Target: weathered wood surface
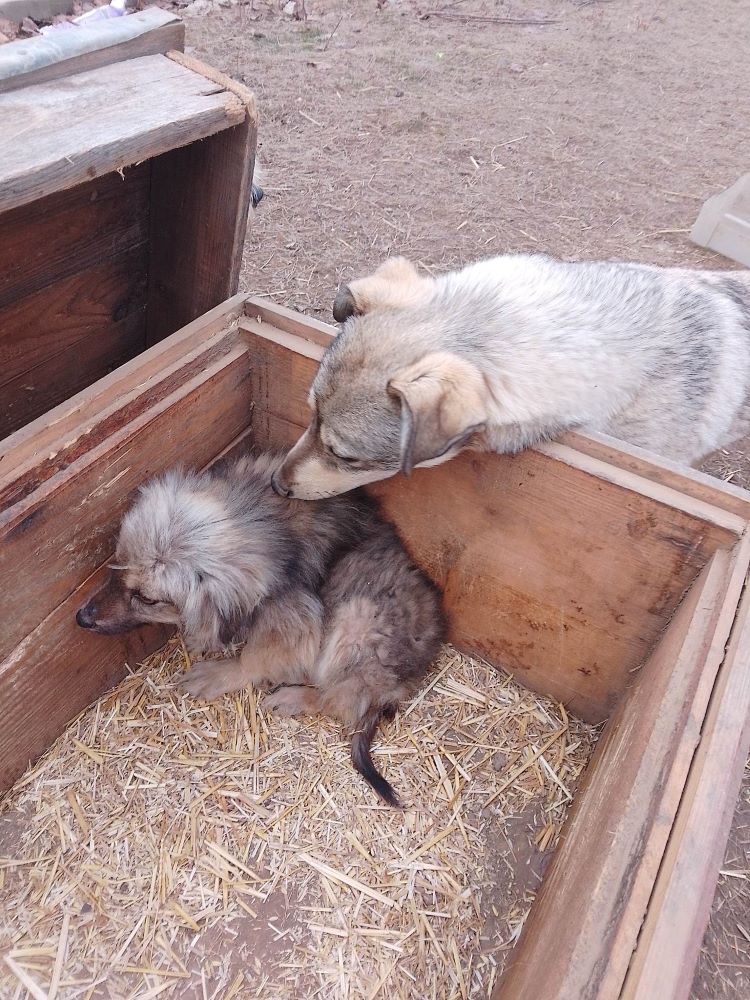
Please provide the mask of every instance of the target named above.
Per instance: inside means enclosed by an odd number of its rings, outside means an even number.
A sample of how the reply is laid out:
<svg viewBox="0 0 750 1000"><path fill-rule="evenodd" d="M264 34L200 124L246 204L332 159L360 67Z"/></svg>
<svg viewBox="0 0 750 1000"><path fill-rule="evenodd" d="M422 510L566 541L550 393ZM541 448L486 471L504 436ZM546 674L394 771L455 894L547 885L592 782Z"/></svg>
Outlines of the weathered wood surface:
<svg viewBox="0 0 750 1000"><path fill-rule="evenodd" d="M244 123L247 107L233 92L161 54L142 57L0 95L0 119L3 125L3 141L0 145L0 212L127 166Z"/></svg>
<svg viewBox="0 0 750 1000"><path fill-rule="evenodd" d="M736 516L642 479L624 470L585 467L595 461L581 455L579 468L571 448L562 448L559 458L534 450L515 456L465 454L438 468L416 471L408 481L399 476L371 487L427 572L443 587L455 644L517 673L524 684L561 700L575 713L596 722L608 717L632 674L649 653L699 571L718 547L732 548L745 523ZM252 363L255 438L258 446L286 446L299 436L310 416L306 397L323 347L272 326L269 310L263 323L248 317L239 324L248 337Z"/></svg>
<svg viewBox="0 0 750 1000"><path fill-rule="evenodd" d="M73 441L56 456L58 471L27 492L11 490L0 509L0 587L4 593L3 624L0 646L0 716L15 720L0 728L0 771L6 788L84 706L120 675L130 644L86 641L74 618L84 583L111 555L119 521L136 488L149 477L181 460L202 467L246 430L251 410L248 352L231 330L214 336L151 379L137 385L114 413L105 406L94 420L100 439L92 449ZM38 455L41 466L48 458Z"/></svg>
<svg viewBox="0 0 750 1000"><path fill-rule="evenodd" d="M709 920L717 875L720 868L750 746L750 593L745 591L705 719L692 719L692 724L700 728L700 741L656 882L622 995L622 1000L650 1000L655 996L668 1000L688 1000L694 969Z"/></svg>
<svg viewBox="0 0 750 1000"><path fill-rule="evenodd" d="M683 792L713 684L720 665L748 565L748 545L743 543L734 553L718 552L692 587L651 657L636 677L604 731L572 807L558 847L506 973L495 992L494 1000L531 996L539 1000L557 1000L561 997L616 999L620 995ZM672 995L648 992L648 997Z"/></svg>
<svg viewBox="0 0 750 1000"><path fill-rule="evenodd" d="M257 111L254 96L247 88L179 53L170 53L169 58L188 71L201 72L241 102L246 112L242 122L213 137L210 142L196 143L166 153L152 162L151 259L146 337L149 347L236 292L248 220L257 136Z"/></svg>
<svg viewBox="0 0 750 1000"><path fill-rule="evenodd" d="M159 8L151 8L119 18L110 19L44 36L22 39L0 46L0 94L125 60L184 48L184 23L175 15ZM48 19L55 13L68 13L72 0L7 0L0 4L0 16L20 20L25 16ZM40 12L32 13L22 9L28 7ZM3 14L3 8L10 8L9 12ZM47 7L51 12L41 13Z"/></svg>
<svg viewBox="0 0 750 1000"><path fill-rule="evenodd" d="M61 278L66 278L99 264L104 260L146 245L149 237L150 163L143 163L90 181L65 192L59 192L0 215L0 310L50 285ZM0 323L0 339L5 335L5 325Z"/></svg>
<svg viewBox="0 0 750 1000"><path fill-rule="evenodd" d="M36 485L27 479L28 491L17 481L0 500L0 578L3 582L5 622L0 647L2 657L108 556L117 522L134 489L156 471L183 459L203 465L248 425L251 406L246 349L232 346L232 333L216 335L177 363L137 388L127 403L114 412L103 409L90 431L100 438L91 449L82 440L59 448L54 457L58 471ZM47 464L47 456L39 455L39 466ZM19 578L18 566L27 568Z"/></svg>

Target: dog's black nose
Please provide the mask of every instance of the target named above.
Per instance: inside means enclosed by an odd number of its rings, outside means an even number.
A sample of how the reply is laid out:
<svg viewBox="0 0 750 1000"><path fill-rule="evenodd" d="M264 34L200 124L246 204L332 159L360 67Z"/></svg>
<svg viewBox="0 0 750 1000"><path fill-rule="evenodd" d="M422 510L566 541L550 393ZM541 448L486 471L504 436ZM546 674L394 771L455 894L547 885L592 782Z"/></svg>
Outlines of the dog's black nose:
<svg viewBox="0 0 750 1000"><path fill-rule="evenodd" d="M271 483L273 489L278 495L287 498L291 497L292 490L279 482L275 472L272 476Z"/></svg>
<svg viewBox="0 0 750 1000"><path fill-rule="evenodd" d="M93 628L95 621L95 616L90 605L86 605L79 609L76 615L76 622L78 626L87 629Z"/></svg>

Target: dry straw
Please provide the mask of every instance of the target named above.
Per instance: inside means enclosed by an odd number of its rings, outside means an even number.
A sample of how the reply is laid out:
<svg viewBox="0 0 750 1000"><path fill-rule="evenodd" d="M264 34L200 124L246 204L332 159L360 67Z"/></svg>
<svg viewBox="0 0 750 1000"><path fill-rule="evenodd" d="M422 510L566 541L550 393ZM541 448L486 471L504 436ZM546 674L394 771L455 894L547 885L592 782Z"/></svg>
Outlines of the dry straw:
<svg viewBox="0 0 750 1000"><path fill-rule="evenodd" d="M0 818L0 997L146 999L160 997L368 1000L475 998L487 995L522 927L538 881L529 878L528 859L553 847L575 786L593 747L595 731L569 718L559 705L534 696L491 667L445 649L430 685L381 734L375 745L376 759L409 807L401 813L382 806L351 768L343 734L325 719L281 720L265 715L260 697L250 690L207 706L178 696L171 682L187 665L183 646L177 639L81 716L6 798Z"/></svg>

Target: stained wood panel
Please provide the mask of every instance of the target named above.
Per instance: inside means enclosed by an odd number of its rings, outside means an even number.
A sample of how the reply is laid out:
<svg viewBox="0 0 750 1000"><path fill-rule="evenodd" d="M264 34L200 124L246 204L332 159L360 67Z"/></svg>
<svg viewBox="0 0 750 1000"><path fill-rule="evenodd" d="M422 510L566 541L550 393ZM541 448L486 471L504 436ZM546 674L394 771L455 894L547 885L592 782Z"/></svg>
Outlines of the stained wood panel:
<svg viewBox="0 0 750 1000"><path fill-rule="evenodd" d="M0 728L0 792L10 787L25 770L29 763L35 761L60 734L69 720L122 679L125 663L134 667L165 641L170 631L162 627L143 628L123 636L97 636L75 626L75 615L79 606L105 577L107 568L103 568L50 613L0 665L0 710L3 714L3 724Z"/></svg>
<svg viewBox="0 0 750 1000"><path fill-rule="evenodd" d="M250 91L216 71L200 66L192 58L171 52L169 57L185 69L209 74L216 86L224 88L242 104L246 112L243 121L207 141L171 150L154 160L152 173L151 260L147 325L147 345L152 345L236 292L249 211L257 132L257 112L254 97Z"/></svg>
<svg viewBox="0 0 750 1000"><path fill-rule="evenodd" d="M84 367L94 379L104 374L108 367L105 345L112 351L113 359L131 356L143 349L145 338L145 311L147 276L147 248L144 244L44 287L0 309L0 392L3 403L0 413L0 434L6 434L32 417L44 412L64 398L69 386L81 387Z"/></svg>
<svg viewBox="0 0 750 1000"><path fill-rule="evenodd" d="M105 260L147 245L149 233L150 163L144 163L119 173L113 173L80 185L68 191L55 193L30 204L0 214L0 310L62 279L72 276ZM0 337L5 337L5 330L0 328Z"/></svg>
<svg viewBox="0 0 750 1000"><path fill-rule="evenodd" d="M0 117L3 123L3 142L0 146L0 212L158 155L245 122L246 108L242 101L220 85L164 56L153 54L0 95Z"/></svg>
<svg viewBox="0 0 750 1000"><path fill-rule="evenodd" d="M6 494L6 505L0 513L0 579L3 583L5 624L0 643L2 657L109 555L120 516L130 500L133 490L152 474L180 460L204 465L247 426L251 409L247 352L219 335L177 367L138 388L138 399L108 418L103 416L108 428L100 443L77 457L75 447L55 456L60 470L36 486L30 483L28 493L16 486ZM30 572L18 578L18 566L30 566Z"/></svg>
<svg viewBox="0 0 750 1000"><path fill-rule="evenodd" d="M557 1000L561 997L614 999L619 997L700 735L700 727L747 570L747 554L739 551L734 555L721 551L710 561L678 609L672 623L629 690L601 738L571 810L561 840L528 919L510 967L494 992L494 1000L531 996L538 1000Z"/></svg>

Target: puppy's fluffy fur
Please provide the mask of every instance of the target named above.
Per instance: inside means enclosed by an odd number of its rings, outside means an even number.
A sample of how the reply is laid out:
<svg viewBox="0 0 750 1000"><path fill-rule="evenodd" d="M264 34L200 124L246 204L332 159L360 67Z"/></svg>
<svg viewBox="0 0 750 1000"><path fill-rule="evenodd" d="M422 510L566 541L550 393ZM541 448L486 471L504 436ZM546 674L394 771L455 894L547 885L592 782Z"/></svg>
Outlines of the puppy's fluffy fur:
<svg viewBox="0 0 750 1000"><path fill-rule="evenodd" d="M572 428L603 432L690 465L750 430L750 271L709 272L604 262L563 263L545 256L520 254L495 257L434 279L423 277L403 258L390 259L372 275L341 289L333 313L344 325L323 358L309 397L314 419L276 476L275 487L284 494L307 499L328 496L419 466L444 462L466 447L501 452L516 451Z"/></svg>
<svg viewBox="0 0 750 1000"><path fill-rule="evenodd" d="M120 633L152 621L179 624L190 652L201 654L243 644L242 651L232 659L194 663L181 686L195 696L211 699L251 684L271 692L265 704L282 714L321 712L335 717L351 730L353 765L388 803L398 803L392 787L374 768L368 748L381 717L389 716L422 679L444 638L444 625L438 591L411 562L393 528L384 522L368 499L358 494L312 504L294 503L278 497L271 488L271 476L281 462L279 457L267 455L232 462L222 469L203 473L172 471L149 482L122 521L112 573L106 585L77 613L78 624L104 634Z"/></svg>

